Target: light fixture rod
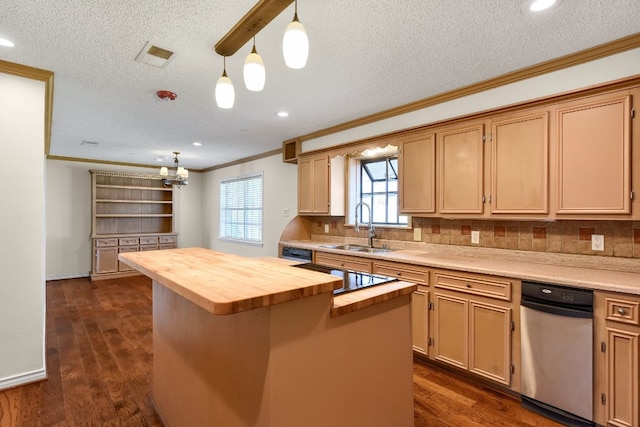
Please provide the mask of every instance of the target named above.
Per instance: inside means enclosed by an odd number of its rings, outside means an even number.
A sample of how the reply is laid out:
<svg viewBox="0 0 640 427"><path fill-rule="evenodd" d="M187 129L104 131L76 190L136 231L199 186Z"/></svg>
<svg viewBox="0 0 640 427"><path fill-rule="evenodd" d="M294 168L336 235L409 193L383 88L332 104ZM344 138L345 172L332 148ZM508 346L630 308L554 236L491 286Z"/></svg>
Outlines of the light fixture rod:
<svg viewBox="0 0 640 427"><path fill-rule="evenodd" d="M231 30L216 43L215 48L216 53L222 56L230 56L234 54L262 29L290 5L295 0L260 0Z"/></svg>

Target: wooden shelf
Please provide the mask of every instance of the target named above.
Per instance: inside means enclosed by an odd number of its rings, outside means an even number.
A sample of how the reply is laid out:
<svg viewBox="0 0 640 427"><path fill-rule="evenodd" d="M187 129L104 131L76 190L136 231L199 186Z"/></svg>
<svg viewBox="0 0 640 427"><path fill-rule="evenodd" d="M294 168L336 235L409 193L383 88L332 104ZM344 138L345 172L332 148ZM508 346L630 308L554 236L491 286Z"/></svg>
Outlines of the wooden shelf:
<svg viewBox="0 0 640 427"><path fill-rule="evenodd" d="M125 200L105 199L96 199L96 203L124 203L147 204L171 204L174 203L170 200Z"/></svg>
<svg viewBox="0 0 640 427"><path fill-rule="evenodd" d="M96 214L96 218L157 218L163 218L172 217L174 214Z"/></svg>
<svg viewBox="0 0 640 427"><path fill-rule="evenodd" d="M177 247L177 236L174 231L173 187L165 187L159 175L148 175L109 171L90 171L92 178L92 257L93 261L91 278L95 280L133 274L131 268L118 260L118 253L135 251L168 249Z"/></svg>

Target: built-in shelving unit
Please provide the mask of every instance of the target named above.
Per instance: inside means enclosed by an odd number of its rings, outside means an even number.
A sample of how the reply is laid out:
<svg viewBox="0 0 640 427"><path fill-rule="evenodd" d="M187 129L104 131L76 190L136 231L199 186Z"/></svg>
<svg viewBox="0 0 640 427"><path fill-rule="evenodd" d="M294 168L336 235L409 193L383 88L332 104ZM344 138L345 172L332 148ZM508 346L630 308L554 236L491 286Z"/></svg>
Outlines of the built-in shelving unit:
<svg viewBox="0 0 640 427"><path fill-rule="evenodd" d="M92 280L137 274L128 266L117 261L117 253L124 252L165 249L177 247L177 235L174 231L174 217L173 188L164 185L160 176L108 171L92 171L92 243L93 259L91 276Z"/></svg>

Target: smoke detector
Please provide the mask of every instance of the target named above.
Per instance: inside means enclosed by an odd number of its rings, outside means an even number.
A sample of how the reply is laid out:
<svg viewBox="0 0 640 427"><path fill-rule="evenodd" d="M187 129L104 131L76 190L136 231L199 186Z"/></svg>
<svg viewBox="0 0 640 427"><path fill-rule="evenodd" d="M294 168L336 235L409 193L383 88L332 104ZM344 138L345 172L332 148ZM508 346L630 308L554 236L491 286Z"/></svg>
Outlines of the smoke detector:
<svg viewBox="0 0 640 427"><path fill-rule="evenodd" d="M177 98L177 94L173 92L166 90L160 90L156 92L157 96L164 101L168 102L171 101L175 100Z"/></svg>

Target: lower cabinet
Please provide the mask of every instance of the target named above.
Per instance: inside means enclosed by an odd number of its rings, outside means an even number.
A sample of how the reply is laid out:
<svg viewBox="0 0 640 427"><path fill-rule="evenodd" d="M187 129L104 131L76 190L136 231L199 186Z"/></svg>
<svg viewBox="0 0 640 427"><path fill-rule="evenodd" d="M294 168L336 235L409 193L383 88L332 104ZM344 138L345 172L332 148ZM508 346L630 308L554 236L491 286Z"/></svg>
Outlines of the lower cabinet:
<svg viewBox="0 0 640 427"><path fill-rule="evenodd" d="M599 425L636 427L640 425L639 407L640 403L640 371L639 367L640 347L640 297L616 293L595 291L594 296L594 331L596 348L594 357L595 369L595 383L594 404L595 420Z"/></svg>
<svg viewBox="0 0 640 427"><path fill-rule="evenodd" d="M418 289L412 293L412 304L411 308L412 318L412 336L413 350L426 356L428 355L429 323L429 294L428 287L422 285L418 285Z"/></svg>
<svg viewBox="0 0 640 427"><path fill-rule="evenodd" d="M161 235L148 235L138 236L126 235L95 238L92 239L93 251L94 255L91 273L91 280L114 278L120 276L130 276L137 273L135 269L131 268L128 264L118 261L118 253L177 248L177 235L173 234L163 234Z"/></svg>
<svg viewBox="0 0 640 427"><path fill-rule="evenodd" d="M519 386L519 381L512 381L518 354L515 343L519 343L515 326L515 318L518 312L512 299L512 293L519 284L516 280L479 275L470 275L436 270L432 283L434 288L431 309L431 345L430 358L459 368L517 390Z"/></svg>

